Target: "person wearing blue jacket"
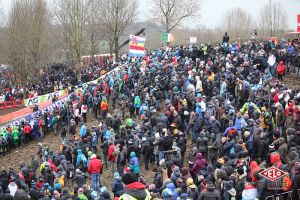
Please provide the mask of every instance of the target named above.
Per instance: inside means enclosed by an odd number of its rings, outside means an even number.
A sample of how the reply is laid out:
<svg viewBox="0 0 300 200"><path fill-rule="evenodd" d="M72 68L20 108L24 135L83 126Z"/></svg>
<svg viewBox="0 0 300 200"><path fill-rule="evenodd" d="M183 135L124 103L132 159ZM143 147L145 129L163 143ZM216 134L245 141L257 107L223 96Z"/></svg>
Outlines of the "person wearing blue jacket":
<svg viewBox="0 0 300 200"><path fill-rule="evenodd" d="M80 129L80 138L82 138L86 135L87 131L87 126L86 128L85 124L82 124L81 128Z"/></svg>
<svg viewBox="0 0 300 200"><path fill-rule="evenodd" d="M130 155L130 162L129 162L130 164L130 168L131 172L135 173L135 175L136 173L138 178L140 171L140 166L139 159L137 157L135 152L131 152Z"/></svg>
<svg viewBox="0 0 300 200"><path fill-rule="evenodd" d="M87 166L87 159L85 155L83 153L81 149L79 149L78 148L77 153L76 167L79 166L81 160L82 162L83 160L84 165Z"/></svg>

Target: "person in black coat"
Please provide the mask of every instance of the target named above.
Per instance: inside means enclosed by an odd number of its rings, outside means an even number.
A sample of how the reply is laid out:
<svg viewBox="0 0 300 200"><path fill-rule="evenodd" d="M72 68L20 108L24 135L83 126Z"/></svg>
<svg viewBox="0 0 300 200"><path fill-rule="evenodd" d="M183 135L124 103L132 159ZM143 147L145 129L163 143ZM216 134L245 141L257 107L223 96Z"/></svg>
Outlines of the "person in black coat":
<svg viewBox="0 0 300 200"><path fill-rule="evenodd" d="M207 185L206 189L203 193L202 191L198 199L199 200L220 200L221 198L219 192L216 190L214 185L210 182L208 182Z"/></svg>
<svg viewBox="0 0 300 200"><path fill-rule="evenodd" d="M294 178L292 182L292 199L298 199L300 198L299 194L298 189L300 189L300 166L298 166L298 170L297 170L298 172Z"/></svg>
<svg viewBox="0 0 300 200"><path fill-rule="evenodd" d="M229 37L226 31L225 34L223 37L223 43L228 43L230 38Z"/></svg>

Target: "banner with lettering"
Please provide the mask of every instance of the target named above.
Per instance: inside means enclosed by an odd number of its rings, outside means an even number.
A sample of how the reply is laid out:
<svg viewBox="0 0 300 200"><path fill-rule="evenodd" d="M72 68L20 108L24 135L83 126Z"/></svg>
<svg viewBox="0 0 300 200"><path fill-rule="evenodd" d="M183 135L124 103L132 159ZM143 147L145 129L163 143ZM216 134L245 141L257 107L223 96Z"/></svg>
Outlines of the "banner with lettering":
<svg viewBox="0 0 300 200"><path fill-rule="evenodd" d="M68 90L66 89L59 91L43 95L27 99L24 99L24 106L26 107L31 106L35 104L40 104L46 102L48 100L52 100L55 95L58 98L62 98L68 95Z"/></svg>
<svg viewBox="0 0 300 200"><path fill-rule="evenodd" d="M8 123L7 123L1 127L0 128L1 129L6 127L10 125L11 126L17 126L21 124L21 122L26 122L26 121L30 122L34 120L38 115L39 113L43 113L47 111L53 111L55 107L59 107L63 105L63 103L68 101L71 95L67 95L69 96L63 98L48 106L39 110L38 112L34 112L21 117Z"/></svg>

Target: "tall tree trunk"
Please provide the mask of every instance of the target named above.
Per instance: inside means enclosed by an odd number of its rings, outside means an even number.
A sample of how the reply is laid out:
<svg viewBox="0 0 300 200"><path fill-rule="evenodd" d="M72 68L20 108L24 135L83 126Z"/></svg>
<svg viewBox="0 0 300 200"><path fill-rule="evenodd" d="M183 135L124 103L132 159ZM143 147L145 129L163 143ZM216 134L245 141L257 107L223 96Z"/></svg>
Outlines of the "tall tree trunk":
<svg viewBox="0 0 300 200"><path fill-rule="evenodd" d="M119 59L118 55L119 53L119 46L118 37L115 37L114 40L114 45L115 49L114 47L115 60L118 61Z"/></svg>

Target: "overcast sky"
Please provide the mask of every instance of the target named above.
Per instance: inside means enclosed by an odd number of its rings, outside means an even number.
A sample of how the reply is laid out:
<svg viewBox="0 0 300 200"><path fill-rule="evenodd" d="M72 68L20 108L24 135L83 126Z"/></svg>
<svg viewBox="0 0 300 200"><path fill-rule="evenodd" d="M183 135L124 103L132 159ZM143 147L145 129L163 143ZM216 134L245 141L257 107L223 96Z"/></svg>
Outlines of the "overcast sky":
<svg viewBox="0 0 300 200"><path fill-rule="evenodd" d="M199 23L209 27L213 27L219 24L221 20L224 13L230 8L239 7L243 8L249 12L253 17L253 18L258 19L259 11L263 5L269 2L269 0L202 0L201 17L199 20ZM271 0L274 2L281 2L283 9L287 12L288 16L288 28L296 31L297 23L297 14L300 14L300 0ZM137 0L139 4L139 14L138 18L140 21L150 19L149 9L152 5L151 0ZM9 10L12 0L2 0L2 5L7 13L8 9ZM48 0L49 2L53 2L53 0Z"/></svg>

